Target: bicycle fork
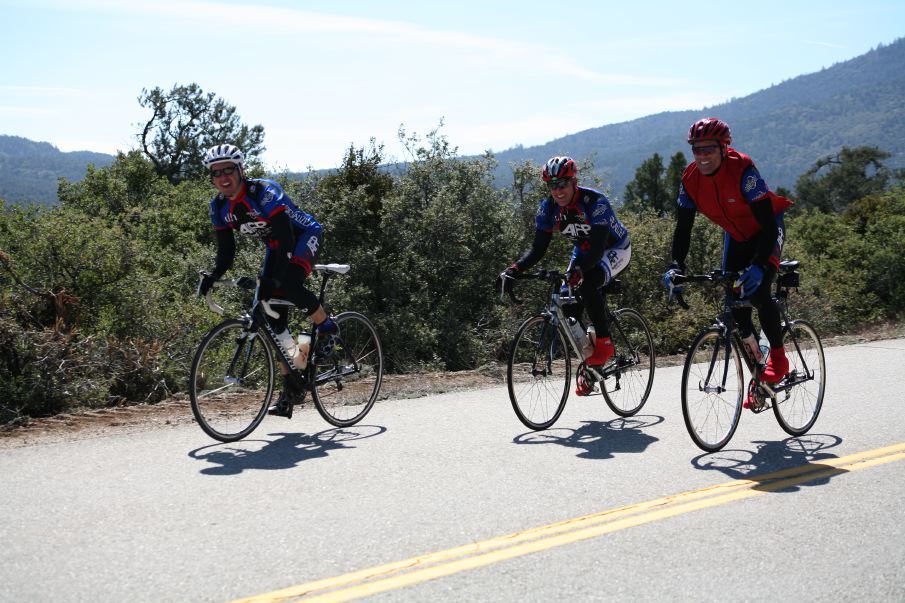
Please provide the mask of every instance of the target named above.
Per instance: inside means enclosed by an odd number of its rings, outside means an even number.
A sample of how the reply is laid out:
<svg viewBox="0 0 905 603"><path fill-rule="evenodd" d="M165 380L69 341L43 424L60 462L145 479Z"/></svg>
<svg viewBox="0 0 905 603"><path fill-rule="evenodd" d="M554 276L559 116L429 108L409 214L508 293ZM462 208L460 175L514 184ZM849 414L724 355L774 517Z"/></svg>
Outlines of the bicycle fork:
<svg viewBox="0 0 905 603"><path fill-rule="evenodd" d="M247 372L249 363L252 356L253 350L255 344L256 336L254 332L246 331L237 345L232 357L223 381L229 385L242 385ZM236 365L241 362L241 369L236 373Z"/></svg>

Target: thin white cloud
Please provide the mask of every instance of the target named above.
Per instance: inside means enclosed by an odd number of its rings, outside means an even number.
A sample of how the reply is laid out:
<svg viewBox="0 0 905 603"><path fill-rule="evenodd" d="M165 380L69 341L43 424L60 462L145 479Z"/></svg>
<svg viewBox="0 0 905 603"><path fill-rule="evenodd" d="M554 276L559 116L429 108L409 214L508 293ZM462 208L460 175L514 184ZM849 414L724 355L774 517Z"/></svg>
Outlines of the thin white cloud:
<svg viewBox="0 0 905 603"><path fill-rule="evenodd" d="M56 87L24 86L10 85L0 85L0 94L5 94L26 95L48 97L73 97L86 96L90 93L80 89Z"/></svg>
<svg viewBox="0 0 905 603"><path fill-rule="evenodd" d="M842 50L846 49L846 46L839 44L814 40L804 40L805 43L812 45Z"/></svg>
<svg viewBox="0 0 905 603"><path fill-rule="evenodd" d="M106 0L95 0L72 6L73 10L98 10L123 14L152 15L167 19L177 16L180 21L203 23L209 27L217 23L246 27L250 18L266 23L269 32L284 31L296 34L347 34L357 36L380 36L398 43L414 45L424 48L428 46L447 46L462 52L479 53L470 59L488 65L506 60L509 70L517 59L517 64L530 65L532 72L552 72L596 83L618 85L666 86L675 84L677 80L658 77L647 77L614 72L601 72L590 69L541 44L529 44L457 31L429 29L406 22L340 16L281 7L192 0L181 2L169 1L134 3Z"/></svg>
<svg viewBox="0 0 905 603"><path fill-rule="evenodd" d="M41 118L53 115L57 112L50 110L31 107L11 106L0 106L0 115L24 118L24 117L35 118Z"/></svg>

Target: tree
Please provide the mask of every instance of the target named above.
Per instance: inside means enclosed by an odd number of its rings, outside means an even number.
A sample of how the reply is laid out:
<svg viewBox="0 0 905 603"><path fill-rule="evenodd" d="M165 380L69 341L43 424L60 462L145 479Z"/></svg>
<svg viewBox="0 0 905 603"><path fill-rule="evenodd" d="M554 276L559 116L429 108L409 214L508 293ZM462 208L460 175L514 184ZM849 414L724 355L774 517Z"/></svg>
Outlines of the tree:
<svg viewBox="0 0 905 603"><path fill-rule="evenodd" d="M679 151L671 157L669 165L666 172L665 181L666 190L669 194L667 208L669 214L675 214L676 201L683 174L688 164L688 161L683 152Z"/></svg>
<svg viewBox="0 0 905 603"><path fill-rule="evenodd" d="M651 157L647 159L636 170L634 179L626 186L624 198L624 206L628 209L637 211L646 208L652 209L659 215L669 213L668 202L670 195L665 177L666 173L661 156L657 152Z"/></svg>
<svg viewBox="0 0 905 603"><path fill-rule="evenodd" d="M175 184L183 180L200 177L204 170L201 161L204 150L216 144L229 143L239 146L248 158L254 160L266 149L263 145L264 131L263 126L257 125L250 127L240 122L235 108L212 93L205 94L199 85L193 83L187 86L175 85L168 94L158 87L151 90L143 89L138 101L141 106L152 110L152 115L137 136L143 151L153 163L158 174Z"/></svg>
<svg viewBox="0 0 905 603"><path fill-rule="evenodd" d="M838 154L825 157L817 161L814 166L799 178L795 186L797 203L803 208L815 208L825 212L842 212L852 203L864 197L884 191L892 178L901 177L901 173L894 173L882 163L892 155L874 146L862 146L854 148L844 147Z"/></svg>

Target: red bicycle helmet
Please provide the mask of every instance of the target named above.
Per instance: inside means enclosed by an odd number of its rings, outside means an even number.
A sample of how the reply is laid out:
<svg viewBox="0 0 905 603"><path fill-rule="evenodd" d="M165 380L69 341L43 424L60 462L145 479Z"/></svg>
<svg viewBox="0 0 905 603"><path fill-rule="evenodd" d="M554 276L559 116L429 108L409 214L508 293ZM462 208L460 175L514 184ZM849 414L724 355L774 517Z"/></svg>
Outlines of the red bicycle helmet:
<svg viewBox="0 0 905 603"><path fill-rule="evenodd" d="M727 145L731 144L731 132L728 124L719 119L710 117L698 120L690 127L688 135L688 143L691 144L696 141L705 140L715 140L723 145Z"/></svg>
<svg viewBox="0 0 905 603"><path fill-rule="evenodd" d="M543 169L542 178L545 182L550 182L553 180L563 180L573 178L577 176L577 166L574 160L566 156L559 156L550 158Z"/></svg>

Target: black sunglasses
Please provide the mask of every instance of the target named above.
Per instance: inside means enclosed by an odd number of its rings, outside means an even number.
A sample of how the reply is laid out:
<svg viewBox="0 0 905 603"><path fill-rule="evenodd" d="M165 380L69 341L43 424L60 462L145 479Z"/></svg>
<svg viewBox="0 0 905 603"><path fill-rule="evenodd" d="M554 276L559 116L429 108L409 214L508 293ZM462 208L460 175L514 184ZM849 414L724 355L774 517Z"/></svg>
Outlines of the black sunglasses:
<svg viewBox="0 0 905 603"><path fill-rule="evenodd" d="M234 173L237 168L233 166L229 166L231 167L226 167L221 169L211 170L210 174L211 178L216 178L222 175L230 175Z"/></svg>
<svg viewBox="0 0 905 603"><path fill-rule="evenodd" d="M568 186L573 181L569 178L565 179L553 180L547 184L548 189L553 190L557 190L562 189Z"/></svg>

